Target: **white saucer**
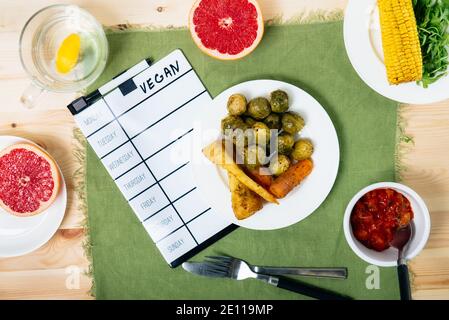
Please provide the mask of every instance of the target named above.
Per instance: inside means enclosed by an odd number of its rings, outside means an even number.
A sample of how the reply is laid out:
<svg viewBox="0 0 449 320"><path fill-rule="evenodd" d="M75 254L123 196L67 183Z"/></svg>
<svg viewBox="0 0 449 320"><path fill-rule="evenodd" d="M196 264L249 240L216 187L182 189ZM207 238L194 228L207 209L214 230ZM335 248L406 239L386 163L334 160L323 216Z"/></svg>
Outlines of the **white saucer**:
<svg viewBox="0 0 449 320"><path fill-rule="evenodd" d="M65 213L67 201L67 193L65 181L60 169L61 183L59 193L55 201L48 209L41 213L30 217L17 217L0 208L0 257L10 257L23 255L35 250L48 242L58 229L63 219ZM1 150L13 144L24 142L35 144L31 141L19 137L11 136L0 136L0 150Z"/></svg>

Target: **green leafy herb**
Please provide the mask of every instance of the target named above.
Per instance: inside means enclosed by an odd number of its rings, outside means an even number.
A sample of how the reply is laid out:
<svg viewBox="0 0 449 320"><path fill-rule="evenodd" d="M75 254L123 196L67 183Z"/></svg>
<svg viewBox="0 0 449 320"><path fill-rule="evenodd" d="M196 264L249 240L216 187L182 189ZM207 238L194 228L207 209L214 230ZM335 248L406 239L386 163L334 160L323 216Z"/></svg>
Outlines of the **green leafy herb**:
<svg viewBox="0 0 449 320"><path fill-rule="evenodd" d="M413 0L413 5L418 28L420 42L423 59L423 79L417 82L425 88L442 77L446 76L448 72L449 58L448 45L449 47L449 0Z"/></svg>

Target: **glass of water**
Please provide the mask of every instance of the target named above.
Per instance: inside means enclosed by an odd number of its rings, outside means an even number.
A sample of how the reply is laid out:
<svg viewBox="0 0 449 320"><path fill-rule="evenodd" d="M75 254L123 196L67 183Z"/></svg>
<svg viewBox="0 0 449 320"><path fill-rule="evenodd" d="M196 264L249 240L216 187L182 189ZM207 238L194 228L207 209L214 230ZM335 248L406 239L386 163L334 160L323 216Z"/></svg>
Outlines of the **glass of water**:
<svg viewBox="0 0 449 320"><path fill-rule="evenodd" d="M46 90L57 92L76 92L85 88L98 78L104 69L107 61L108 53L108 46L106 36L100 23L88 12L74 5L54 5L42 9L34 14L25 24L20 37L20 56L23 67L30 77L32 81L31 85L25 91L21 98L22 103L29 108L33 107L41 93ZM68 36L77 34L79 41L79 54L75 65L66 73L59 72L56 67L57 55L62 43Z"/></svg>

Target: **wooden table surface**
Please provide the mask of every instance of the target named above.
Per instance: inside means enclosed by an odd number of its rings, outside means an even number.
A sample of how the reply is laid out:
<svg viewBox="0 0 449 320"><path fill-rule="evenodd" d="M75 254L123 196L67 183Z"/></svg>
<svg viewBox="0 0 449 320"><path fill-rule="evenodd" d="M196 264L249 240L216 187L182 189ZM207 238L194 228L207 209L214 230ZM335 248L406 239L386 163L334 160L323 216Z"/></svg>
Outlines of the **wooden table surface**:
<svg viewBox="0 0 449 320"><path fill-rule="evenodd" d="M85 235L82 224L83 214L74 191L73 174L78 165L73 154L76 145L72 132L75 125L72 117L65 108L75 95L57 94L45 94L39 106L31 110L25 109L18 100L30 81L20 65L18 51L18 40L21 29L28 17L41 8L54 3L75 3L91 12L105 26L127 23L162 26L183 26L187 24L187 16L193 0L82 0L70 1L32 0L0 0L0 135L16 135L31 139L43 146L54 156L61 167L67 182L69 199L65 218L59 230L48 243L36 251L21 257L0 259L0 299L89 299L90 279L83 274L89 266L82 247ZM415 146L403 157L403 164L407 169L403 175L403 182L410 186L423 196L431 211L432 227L430 239L424 251L410 263L415 285L413 295L415 299L449 299L449 108L449 101L432 105L404 107L403 114L406 124L406 133L414 137ZM266 20L281 16L286 19L304 11L344 9L348 0L259 0Z"/></svg>

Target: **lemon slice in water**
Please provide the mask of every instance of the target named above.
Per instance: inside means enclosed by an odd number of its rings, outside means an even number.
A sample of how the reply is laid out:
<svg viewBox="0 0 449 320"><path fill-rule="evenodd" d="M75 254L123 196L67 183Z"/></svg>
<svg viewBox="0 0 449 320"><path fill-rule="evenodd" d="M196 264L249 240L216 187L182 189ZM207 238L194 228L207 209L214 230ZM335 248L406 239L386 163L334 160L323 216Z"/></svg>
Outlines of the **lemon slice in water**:
<svg viewBox="0 0 449 320"><path fill-rule="evenodd" d="M71 34L65 38L59 48L57 53L56 62L56 70L60 73L66 74L70 72L74 68L78 61L80 52L80 36L77 34Z"/></svg>

